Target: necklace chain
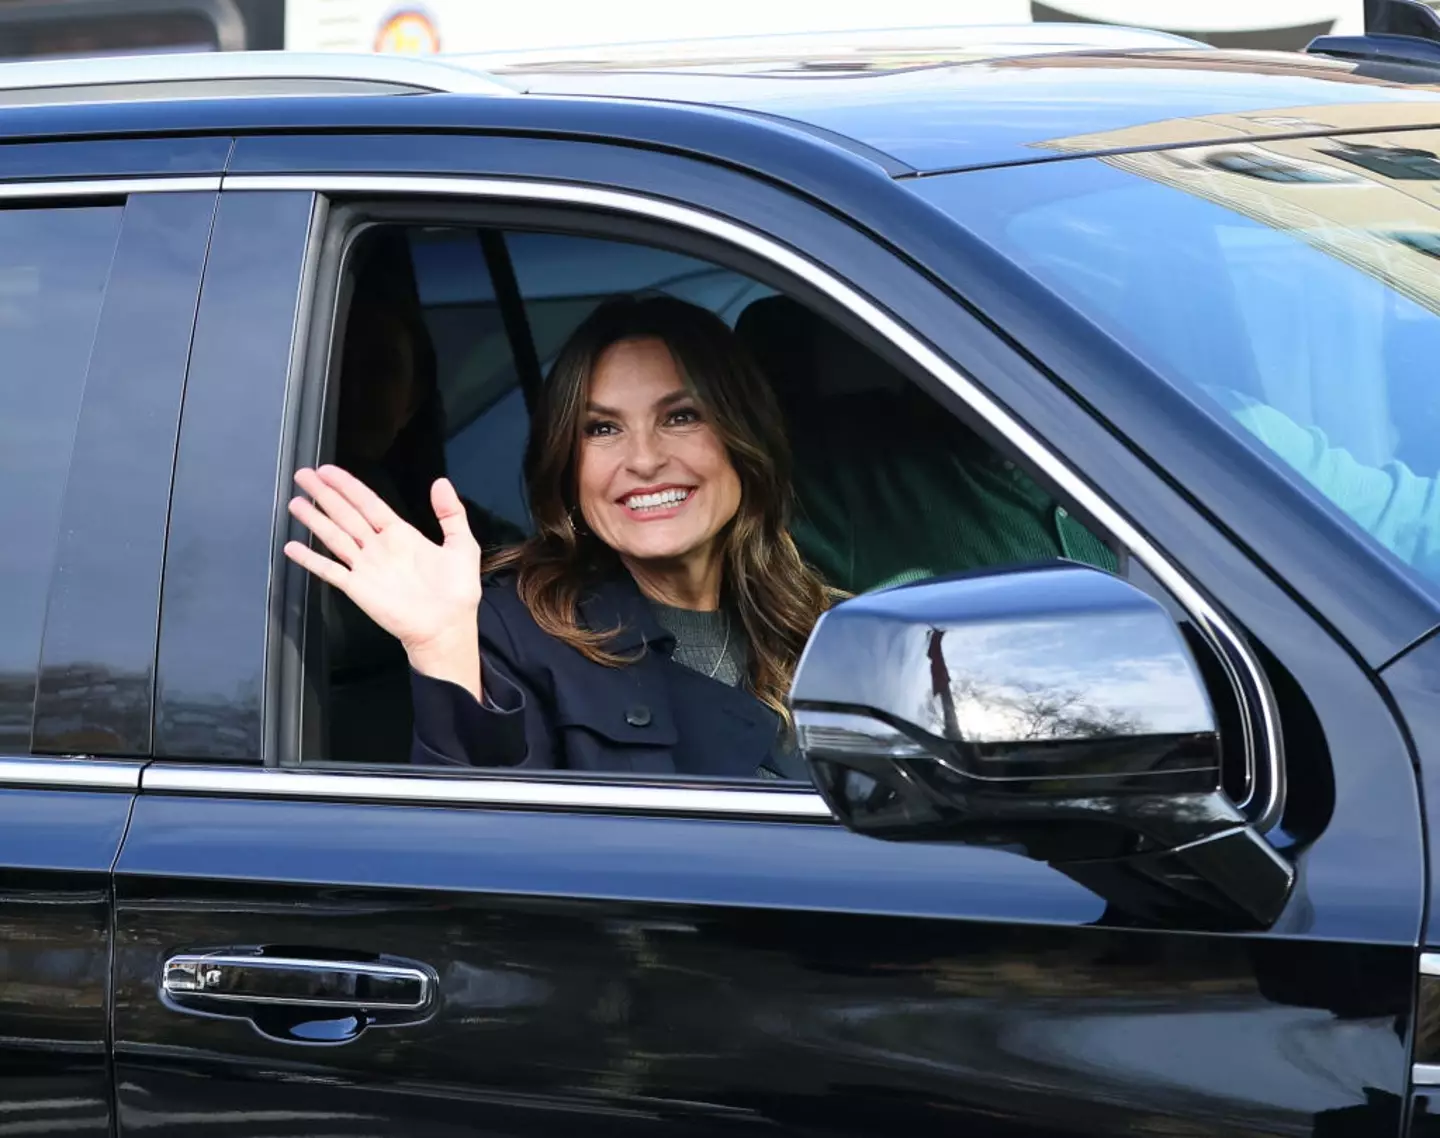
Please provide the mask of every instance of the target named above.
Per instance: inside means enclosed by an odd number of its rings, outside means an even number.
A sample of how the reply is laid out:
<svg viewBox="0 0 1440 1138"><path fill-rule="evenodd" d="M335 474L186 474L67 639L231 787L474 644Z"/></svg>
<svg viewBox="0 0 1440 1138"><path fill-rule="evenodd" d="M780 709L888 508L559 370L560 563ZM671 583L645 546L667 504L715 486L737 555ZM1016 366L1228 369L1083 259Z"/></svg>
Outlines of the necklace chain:
<svg viewBox="0 0 1440 1138"><path fill-rule="evenodd" d="M724 661L729 640L731 628L729 614L725 610L725 635L714 665L706 678L715 678L721 665Z"/></svg>

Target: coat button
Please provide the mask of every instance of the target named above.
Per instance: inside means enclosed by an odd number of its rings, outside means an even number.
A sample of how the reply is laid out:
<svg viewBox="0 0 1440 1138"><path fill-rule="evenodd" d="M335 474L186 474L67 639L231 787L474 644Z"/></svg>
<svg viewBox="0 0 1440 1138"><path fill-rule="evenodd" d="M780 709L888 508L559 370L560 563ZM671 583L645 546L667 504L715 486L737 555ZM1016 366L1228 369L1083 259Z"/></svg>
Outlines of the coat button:
<svg viewBox="0 0 1440 1138"><path fill-rule="evenodd" d="M636 727L645 727L651 723L651 713L648 707L641 705L634 705L627 709L625 716L626 722L630 725Z"/></svg>

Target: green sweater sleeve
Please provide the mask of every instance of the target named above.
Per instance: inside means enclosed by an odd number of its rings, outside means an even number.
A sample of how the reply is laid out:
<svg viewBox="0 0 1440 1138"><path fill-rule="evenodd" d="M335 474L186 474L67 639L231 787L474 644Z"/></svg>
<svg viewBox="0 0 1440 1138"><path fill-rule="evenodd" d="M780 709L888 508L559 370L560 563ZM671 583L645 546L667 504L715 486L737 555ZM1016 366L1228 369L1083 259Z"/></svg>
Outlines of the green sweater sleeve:
<svg viewBox="0 0 1440 1138"><path fill-rule="evenodd" d="M1392 462L1379 467L1362 464L1344 449L1333 446L1319 428L1302 426L1271 406L1232 390L1211 390L1236 420L1391 552L1429 577L1440 578L1440 499L1435 478L1418 475L1401 462Z"/></svg>

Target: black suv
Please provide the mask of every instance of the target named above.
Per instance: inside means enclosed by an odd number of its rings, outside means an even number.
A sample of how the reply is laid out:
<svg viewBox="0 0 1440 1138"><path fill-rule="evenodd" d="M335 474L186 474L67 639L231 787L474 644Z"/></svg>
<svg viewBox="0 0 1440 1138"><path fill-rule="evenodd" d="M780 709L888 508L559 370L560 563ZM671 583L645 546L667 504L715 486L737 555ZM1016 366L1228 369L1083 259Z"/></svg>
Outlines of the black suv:
<svg viewBox="0 0 1440 1138"><path fill-rule="evenodd" d="M1310 54L1229 53L1150 32L1053 26L841 37L797 51L784 40L485 61L242 55L7 65L0 80L0 1136L699 1135L1417 1135L1439 1133L1440 1039L1425 802L1440 800L1440 96L1422 38L1319 44ZM405 367L433 384L436 431L387 472L399 482L448 471L491 547L527 531L520 465L533 395L561 341L607 295L658 291L703 304L733 325L763 365L799 437L797 540L849 599L821 619L791 691L809 782L412 767L404 657L370 624L282 557L292 471L343 452L343 395ZM1056 556L1017 565L988 509L1004 499L1038 517ZM842 501L826 542L804 527L807 486ZM648 717L617 712L613 730L643 746Z"/></svg>

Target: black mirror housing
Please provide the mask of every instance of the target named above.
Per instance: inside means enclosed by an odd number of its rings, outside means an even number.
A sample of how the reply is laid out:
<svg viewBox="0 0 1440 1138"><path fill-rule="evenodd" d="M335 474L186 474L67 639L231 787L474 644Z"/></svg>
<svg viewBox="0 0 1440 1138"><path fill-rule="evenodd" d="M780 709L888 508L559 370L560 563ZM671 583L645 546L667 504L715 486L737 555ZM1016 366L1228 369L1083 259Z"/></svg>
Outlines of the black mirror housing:
<svg viewBox="0 0 1440 1138"><path fill-rule="evenodd" d="M1124 580L1088 567L1059 563L1018 571L933 580L853 598L827 613L815 628L790 692L800 746L820 792L842 822L858 832L894 840L954 841L1010 847L1062 869L1142 919L1196 918L1208 925L1264 926L1277 916L1293 880L1293 869L1249 825L1222 791L1221 746L1213 706L1185 638L1162 605Z"/></svg>

